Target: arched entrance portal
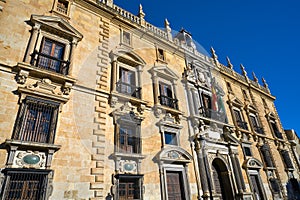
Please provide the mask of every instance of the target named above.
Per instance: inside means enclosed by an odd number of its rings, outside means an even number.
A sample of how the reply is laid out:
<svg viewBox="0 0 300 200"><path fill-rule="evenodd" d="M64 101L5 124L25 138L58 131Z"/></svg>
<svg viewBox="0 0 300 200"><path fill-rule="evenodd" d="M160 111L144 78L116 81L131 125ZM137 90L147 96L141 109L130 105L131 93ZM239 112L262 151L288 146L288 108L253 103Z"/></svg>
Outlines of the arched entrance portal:
<svg viewBox="0 0 300 200"><path fill-rule="evenodd" d="M230 178L229 175L228 170L225 164L222 160L217 158L217 159L214 160L212 164L213 180L215 192L217 196L219 196L220 199L225 200L230 200L234 199L230 182Z"/></svg>

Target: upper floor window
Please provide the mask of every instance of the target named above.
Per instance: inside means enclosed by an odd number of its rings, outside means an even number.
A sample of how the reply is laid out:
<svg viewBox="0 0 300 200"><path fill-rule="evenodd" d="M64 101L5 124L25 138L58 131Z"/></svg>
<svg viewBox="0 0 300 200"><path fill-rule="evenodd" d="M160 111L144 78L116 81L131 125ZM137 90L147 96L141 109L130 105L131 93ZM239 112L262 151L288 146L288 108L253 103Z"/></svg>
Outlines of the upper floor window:
<svg viewBox="0 0 300 200"><path fill-rule="evenodd" d="M165 52L163 49L157 48L157 59L160 61L166 61L166 57Z"/></svg>
<svg viewBox="0 0 300 200"><path fill-rule="evenodd" d="M80 41L83 37L80 33L64 20L62 18L53 16L46 16L32 15L30 21L33 27L32 28L30 40L27 49L26 54L24 59L25 63L29 63L33 66L47 70L65 75L71 75L70 70L73 58L73 55L78 41ZM62 27L59 29L56 27Z"/></svg>
<svg viewBox="0 0 300 200"><path fill-rule="evenodd" d="M10 170L4 173L6 173L6 179L3 193L1 196L5 199L22 199L38 200L45 199L46 195L47 181L48 172L46 171L12 170Z"/></svg>
<svg viewBox="0 0 300 200"><path fill-rule="evenodd" d="M249 99L248 95L246 90L242 89L242 91L244 99Z"/></svg>
<svg viewBox="0 0 300 200"><path fill-rule="evenodd" d="M245 156L252 156L252 154L250 146L243 146L243 151Z"/></svg>
<svg viewBox="0 0 300 200"><path fill-rule="evenodd" d="M237 109L233 109L235 120L238 127L244 129L244 130L248 130L248 127L247 122L245 122L242 116L241 111Z"/></svg>
<svg viewBox="0 0 300 200"><path fill-rule="evenodd" d="M178 101L173 94L173 91L172 86L164 82L159 82L159 86L160 96L159 95L160 104L174 109L178 109Z"/></svg>
<svg viewBox="0 0 300 200"><path fill-rule="evenodd" d="M165 144L174 145L178 145L177 138L177 134L172 132L165 131L164 133L165 143Z"/></svg>
<svg viewBox="0 0 300 200"><path fill-rule="evenodd" d="M136 80L136 73L133 68L131 70L127 68L123 67L119 67L119 80L117 84L117 91L124 94L132 96L132 97L141 98L141 97L140 93L141 89L140 87L137 87Z"/></svg>
<svg viewBox="0 0 300 200"><path fill-rule="evenodd" d="M283 139L282 133L279 131L277 124L275 121L270 121L271 128L275 136L280 139Z"/></svg>
<svg viewBox="0 0 300 200"><path fill-rule="evenodd" d="M226 82L227 89L229 93L233 93L233 91L230 83L228 82Z"/></svg>
<svg viewBox="0 0 300 200"><path fill-rule="evenodd" d="M266 167L274 168L275 166L273 162L272 156L270 150L269 146L266 144L264 144L264 145L260 147L260 149L261 155Z"/></svg>
<svg viewBox="0 0 300 200"><path fill-rule="evenodd" d="M284 164L287 169L294 169L293 164L288 151L287 150L283 150L279 153L281 153L282 159Z"/></svg>
<svg viewBox="0 0 300 200"><path fill-rule="evenodd" d="M57 6L56 10L61 13L66 15L68 14L68 10L69 2L65 0L57 0Z"/></svg>
<svg viewBox="0 0 300 200"><path fill-rule="evenodd" d="M64 61L63 58L64 53L65 49L65 45L63 44L47 38L43 38L43 41L41 45L40 51L38 52L35 51L33 54L32 64L35 64L36 67L44 69L65 75L67 75L69 66L69 61ZM36 58L36 62L34 62L35 60Z"/></svg>
<svg viewBox="0 0 300 200"><path fill-rule="evenodd" d="M20 108L18 117L17 119L13 136L13 139L17 140L33 142L48 143L53 143L54 141L55 132L59 107L59 103L52 102L47 100L38 99L31 97L27 97L23 102Z"/></svg>
<svg viewBox="0 0 300 200"><path fill-rule="evenodd" d="M121 43L126 45L131 46L132 44L131 34L128 32L124 30L122 30L121 35Z"/></svg>
<svg viewBox="0 0 300 200"><path fill-rule="evenodd" d="M249 117L250 121L254 131L257 133L262 134L264 134L263 128L260 126L258 119L256 115L251 113Z"/></svg>
<svg viewBox="0 0 300 200"><path fill-rule="evenodd" d="M263 98L262 97L262 102L264 107L267 108L268 108L268 106L265 99Z"/></svg>
<svg viewBox="0 0 300 200"><path fill-rule="evenodd" d="M140 153L139 143L139 137L137 134L136 127L131 125L132 126L124 125L126 124L122 124L120 125L119 134L119 149L121 152L130 153Z"/></svg>

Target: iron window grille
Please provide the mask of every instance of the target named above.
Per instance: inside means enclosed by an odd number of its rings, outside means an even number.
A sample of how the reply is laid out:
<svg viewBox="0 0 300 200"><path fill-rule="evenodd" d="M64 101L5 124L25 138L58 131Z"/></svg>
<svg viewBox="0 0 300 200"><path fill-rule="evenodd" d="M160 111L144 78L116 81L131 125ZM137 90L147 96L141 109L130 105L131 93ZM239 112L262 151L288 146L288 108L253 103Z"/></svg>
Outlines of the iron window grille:
<svg viewBox="0 0 300 200"><path fill-rule="evenodd" d="M234 108L233 112L234 110L234 114L236 121L236 123L238 127L244 129L244 130L248 130L248 127L247 122L243 121L241 114L239 110L235 110Z"/></svg>
<svg viewBox="0 0 300 200"><path fill-rule="evenodd" d="M38 99L31 97L26 97L23 102L20 109L18 118L17 119L13 136L13 139L17 140L33 142L48 143L53 143L54 141L55 132L58 112L59 108L59 103Z"/></svg>
<svg viewBox="0 0 300 200"><path fill-rule="evenodd" d="M27 170L8 170L5 172L6 176L5 181L3 185L2 193L3 199L8 200L44 200L46 197L46 192L48 180L48 175L49 171Z"/></svg>
<svg viewBox="0 0 300 200"><path fill-rule="evenodd" d="M270 149L268 145L264 144L264 145L260 147L261 154L264 162L266 166L267 167L274 168L275 166L273 162L272 157L270 151Z"/></svg>
<svg viewBox="0 0 300 200"><path fill-rule="evenodd" d="M65 45L47 38L44 38L41 47L40 51L34 51L32 55L31 65L33 65L39 68L58 73L65 75L69 74L68 73L69 67L69 61L64 61L63 58L65 49Z"/></svg>

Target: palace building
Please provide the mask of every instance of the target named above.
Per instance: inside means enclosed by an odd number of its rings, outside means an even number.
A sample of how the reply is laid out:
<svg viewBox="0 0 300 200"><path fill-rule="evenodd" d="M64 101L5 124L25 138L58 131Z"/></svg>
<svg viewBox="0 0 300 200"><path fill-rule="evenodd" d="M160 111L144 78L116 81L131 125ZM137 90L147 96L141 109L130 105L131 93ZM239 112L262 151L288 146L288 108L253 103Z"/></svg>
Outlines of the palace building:
<svg viewBox="0 0 300 200"><path fill-rule="evenodd" d="M113 0L0 0L0 126L0 200L62 200L139 199L151 200L228 199L266 200L273 199L300 199L300 178L299 139L293 130L284 130L274 104L275 97L271 93L265 80L260 84L254 73L249 77L244 66L240 65L243 74L236 73L228 57L226 66L219 62L217 54L212 47L210 57L194 41L191 34L183 29L174 34L169 21L165 20L163 29L156 27L145 20L145 14L140 4L137 16L114 4Z"/></svg>

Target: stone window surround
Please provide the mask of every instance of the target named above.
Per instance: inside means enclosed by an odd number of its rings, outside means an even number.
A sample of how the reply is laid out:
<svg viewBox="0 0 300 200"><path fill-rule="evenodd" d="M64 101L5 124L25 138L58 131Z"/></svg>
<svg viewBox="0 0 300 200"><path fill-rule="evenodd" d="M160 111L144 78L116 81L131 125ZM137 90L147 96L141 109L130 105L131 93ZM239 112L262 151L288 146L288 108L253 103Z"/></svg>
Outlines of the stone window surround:
<svg viewBox="0 0 300 200"><path fill-rule="evenodd" d="M133 38L132 33L129 32L129 31L122 28L120 28L120 44L123 45L124 45L131 48L132 46L133 48L133 44L132 40ZM129 34L129 44L124 41L124 36L125 34Z"/></svg>
<svg viewBox="0 0 300 200"><path fill-rule="evenodd" d="M159 61L165 63L166 63L166 51L164 49L157 47L156 46L156 51L157 61ZM162 59L160 56L162 52Z"/></svg>
<svg viewBox="0 0 300 200"><path fill-rule="evenodd" d="M57 9L58 7L58 1L60 0L54 0L53 5L51 12L52 12L67 19L70 19L69 16L71 4L72 3L68 0L61 0L68 3L67 12L66 14L63 13L58 11Z"/></svg>
<svg viewBox="0 0 300 200"><path fill-rule="evenodd" d="M251 149L251 143L247 144L249 143L243 143L241 144L245 159L246 159L253 156L253 153ZM249 148L250 154L252 155L246 155L245 149L243 148Z"/></svg>
<svg viewBox="0 0 300 200"><path fill-rule="evenodd" d="M119 72L120 67L134 71L136 76L136 86L142 88L142 76L143 68L146 64L142 58L134 52L127 48L122 48L121 46L121 48L114 51L110 52L110 57L112 62L111 83L111 88L112 98L110 103L112 107L115 107L117 103L118 102L122 99L126 101L130 100L131 101L138 104L141 110L143 110L147 102L142 100L143 98L142 92L144 91L141 89L140 94L140 99L124 94L121 93L117 91L117 83L119 79ZM130 59L126 58L130 56Z"/></svg>
<svg viewBox="0 0 300 200"><path fill-rule="evenodd" d="M171 113L177 115L178 117L183 114L180 110L180 108L178 104L179 109L178 110L161 105L159 99L160 92L159 91L159 82L162 82L170 85L172 89L173 94L173 98L177 98L177 82L179 78L179 76L174 73L167 65L158 65L160 66L155 66L149 70L152 75L153 86L154 104L154 113L156 117L160 117L158 116L163 113L163 111L167 113Z"/></svg>
<svg viewBox="0 0 300 200"><path fill-rule="evenodd" d="M42 42L43 38L48 38L52 40L56 41L65 45L64 55L63 56L63 60L67 60L70 62L68 75L72 77L72 70L73 58L74 52L78 42L84 37L81 34L65 21L59 17L50 16L32 15L29 23L32 27L31 36L28 43L27 50L24 59L24 63L30 63L32 58L31 59L31 54L35 51L39 52ZM67 27L63 30L52 25L51 22L56 23L62 24Z"/></svg>
<svg viewBox="0 0 300 200"><path fill-rule="evenodd" d="M169 115L167 114L164 119L159 122L159 128L161 135L162 147L169 146L180 146L180 130L184 127L182 126L174 123L174 119ZM165 144L165 134L164 136L165 131L169 132L174 133L176 134L177 144L178 145L173 145Z"/></svg>

